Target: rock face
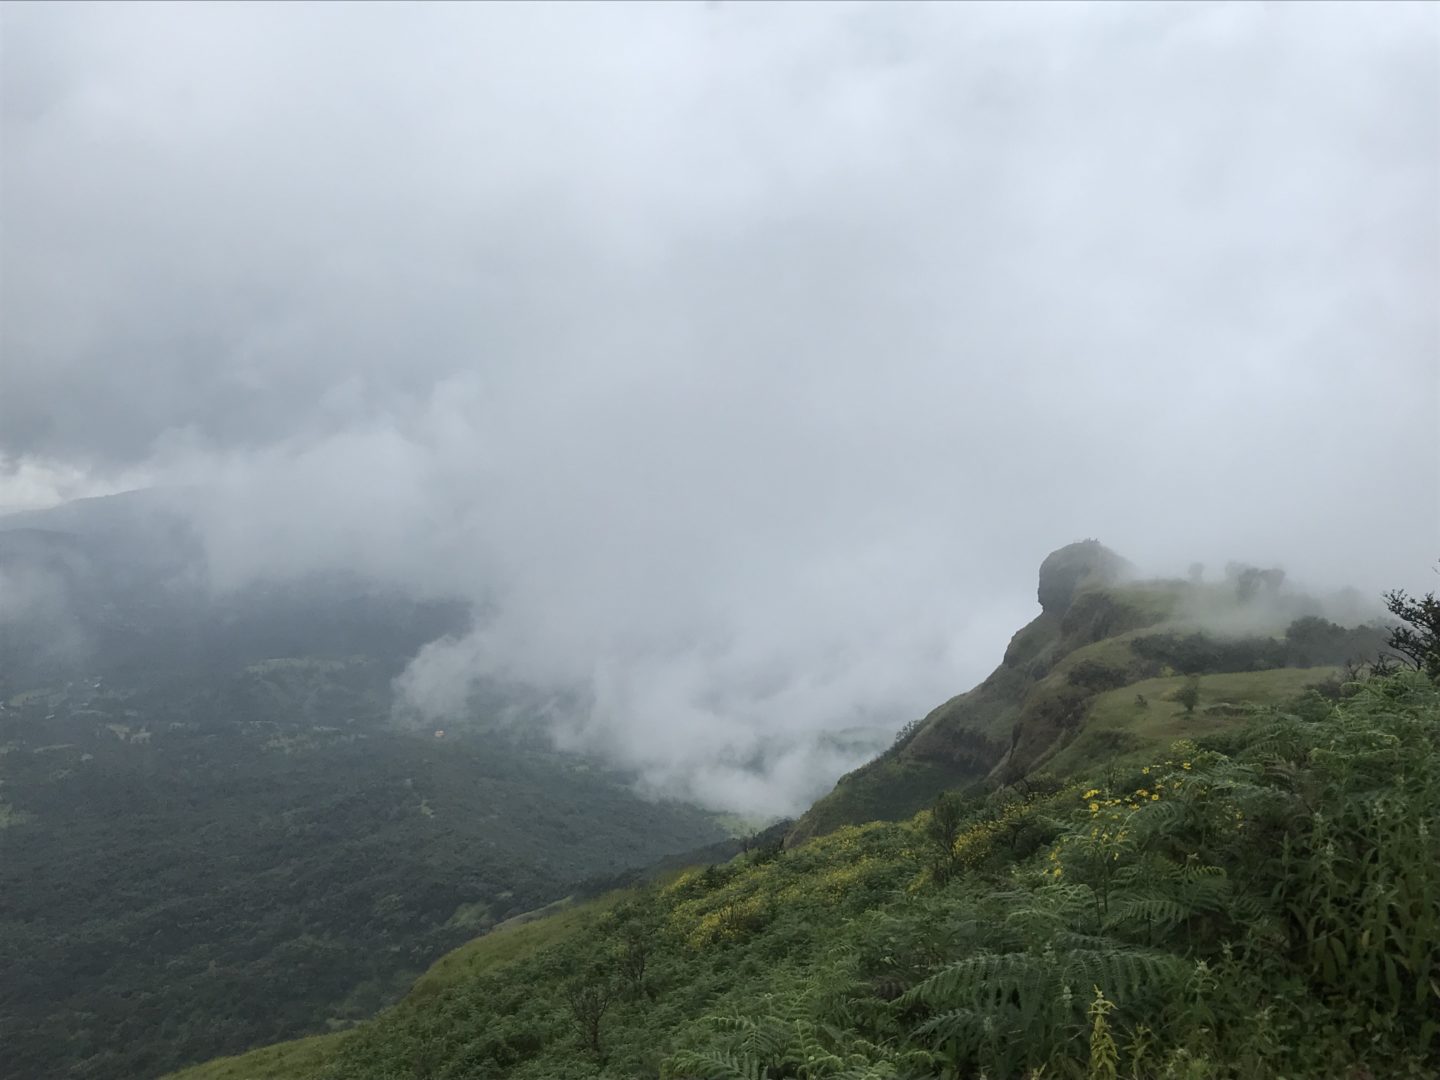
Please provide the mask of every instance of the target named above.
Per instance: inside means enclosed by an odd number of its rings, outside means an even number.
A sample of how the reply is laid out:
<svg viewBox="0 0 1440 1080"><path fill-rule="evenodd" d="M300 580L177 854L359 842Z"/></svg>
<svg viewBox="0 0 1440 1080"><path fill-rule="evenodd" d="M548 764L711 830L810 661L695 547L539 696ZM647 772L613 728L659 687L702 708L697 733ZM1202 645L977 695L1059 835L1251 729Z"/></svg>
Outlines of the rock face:
<svg viewBox="0 0 1440 1080"><path fill-rule="evenodd" d="M1067 545L1053 552L1042 562L1039 572L1038 599L1043 611L1050 613L1062 613L1068 607L1075 592L1083 584L1110 584L1128 575L1132 569L1131 564L1096 540L1091 539Z"/></svg>

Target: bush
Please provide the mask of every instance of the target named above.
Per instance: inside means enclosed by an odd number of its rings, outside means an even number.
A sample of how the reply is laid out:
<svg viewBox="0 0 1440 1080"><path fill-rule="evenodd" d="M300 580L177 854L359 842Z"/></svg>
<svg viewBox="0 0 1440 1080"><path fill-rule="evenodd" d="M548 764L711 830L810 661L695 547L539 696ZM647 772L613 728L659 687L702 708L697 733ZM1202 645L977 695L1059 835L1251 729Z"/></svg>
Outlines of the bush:
<svg viewBox="0 0 1440 1080"><path fill-rule="evenodd" d="M1197 677L1193 676L1186 680L1182 686L1174 692L1174 700L1181 704L1187 716L1193 712L1200 699L1200 692L1199 681Z"/></svg>

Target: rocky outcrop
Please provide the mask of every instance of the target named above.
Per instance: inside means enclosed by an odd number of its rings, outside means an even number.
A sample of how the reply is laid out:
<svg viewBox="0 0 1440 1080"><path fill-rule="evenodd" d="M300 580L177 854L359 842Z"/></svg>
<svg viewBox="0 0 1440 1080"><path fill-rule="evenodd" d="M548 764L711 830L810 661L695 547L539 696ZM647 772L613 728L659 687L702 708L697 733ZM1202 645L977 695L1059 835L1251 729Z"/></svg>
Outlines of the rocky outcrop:
<svg viewBox="0 0 1440 1080"><path fill-rule="evenodd" d="M1130 563L1095 539L1087 539L1058 549L1047 556L1040 566L1037 596L1043 611L1050 613L1065 612L1076 592L1084 585L1104 585L1118 582L1134 573Z"/></svg>
<svg viewBox="0 0 1440 1080"><path fill-rule="evenodd" d="M942 790L984 782L988 776L1006 778L1039 755L1052 741L1077 726L1091 697L1107 686L1123 684L1133 673L1092 660L1070 677L1067 659L1079 649L1159 620L1160 612L1113 587L1131 575L1131 564L1096 540L1088 540L1058 549L1041 562L1038 590L1042 613L1013 636L1000 666L977 687L938 706L910 734L885 754L845 777L798 821L787 842L792 845L842 825L883 817L904 818L926 805Z"/></svg>

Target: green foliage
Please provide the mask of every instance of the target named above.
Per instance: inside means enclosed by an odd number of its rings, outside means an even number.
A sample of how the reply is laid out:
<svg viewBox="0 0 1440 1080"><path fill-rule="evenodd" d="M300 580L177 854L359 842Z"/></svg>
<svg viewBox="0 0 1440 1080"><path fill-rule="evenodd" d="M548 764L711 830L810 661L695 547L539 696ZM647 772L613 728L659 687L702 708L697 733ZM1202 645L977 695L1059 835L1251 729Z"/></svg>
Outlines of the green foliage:
<svg viewBox="0 0 1440 1080"><path fill-rule="evenodd" d="M1072 741L1059 745L1044 761L1045 768L1064 775L1084 776L1108 767L1153 759L1177 739L1211 737L1230 732L1258 707L1288 705L1313 687L1336 679L1337 671L1332 668L1301 669L1281 668L1267 670L1199 676L1202 703L1188 714L1174 697L1185 681L1179 676L1146 679L1121 690L1105 692L1092 700L1082 726ZM1136 699L1137 693L1145 699L1143 706Z"/></svg>
<svg viewBox="0 0 1440 1080"><path fill-rule="evenodd" d="M331 1060L348 1033L339 1032L285 1042L240 1055L215 1059L187 1070L185 1074L189 1080L255 1080L261 1076L266 1080L304 1080L313 1076Z"/></svg>
<svg viewBox="0 0 1440 1080"><path fill-rule="evenodd" d="M390 726L389 670L364 658L307 658L259 662L227 678L135 685L95 679L10 695L0 716L5 817L0 864L0 1075L87 1080L154 1076L192 1062L293 1036L348 1027L400 998L426 965L476 934L573 891L572 883L599 872L640 865L720 836L707 817L694 809L644 802L618 778L520 739L451 731L443 741Z"/></svg>
<svg viewBox="0 0 1440 1080"><path fill-rule="evenodd" d="M1324 740L1315 739L1313 729L1290 722L1277 725L1266 734L1276 748L1297 743L1306 750L1307 771L1289 776L1292 800L1311 810L1301 826L1285 833L1280 862L1284 872L1275 887L1295 941L1303 950L1313 988L1344 1017L1347 1030L1384 1034L1423 1054L1440 1043L1440 762L1434 752L1439 735L1433 710L1427 713L1423 704L1435 702L1435 691L1416 682L1398 679L1370 682L1323 726Z"/></svg>
<svg viewBox="0 0 1440 1080"><path fill-rule="evenodd" d="M958 854L956 848L964 815L963 803L954 792L944 792L937 798L924 822L924 833L932 847L931 877L939 884L944 884L950 877L958 865Z"/></svg>
<svg viewBox="0 0 1440 1080"><path fill-rule="evenodd" d="M1183 708L1187 715L1193 712L1200 699L1200 686L1198 677L1192 676L1186 680L1175 693L1175 699Z"/></svg>
<svg viewBox="0 0 1440 1080"><path fill-rule="evenodd" d="M912 816L948 788L957 784L957 774L978 782L989 766L957 770L932 762L918 761L906 758L876 761L842 779L831 793L815 803L795 827L788 842L792 844L812 839L841 827L876 820L902 820Z"/></svg>
<svg viewBox="0 0 1440 1080"><path fill-rule="evenodd" d="M1440 1067L1440 689L1417 675L1367 680L1322 713L1268 709L1221 745L1179 741L1169 753L1077 787L1044 780L981 798L945 798L911 822L847 828L764 860L751 854L607 901L569 932L496 968L456 978L345 1036L309 1080L390 1080L395 1077L632 1078L1074 1078L1080 1080L1375 1075L1422 1078ZM609 985L598 1050L578 1021L574 987ZM643 991L626 974L627 948L645 941ZM940 879L931 870L943 850L954 864Z"/></svg>
<svg viewBox="0 0 1440 1080"><path fill-rule="evenodd" d="M1432 593L1418 599L1411 599L1405 592L1397 590L1386 594L1385 599L1388 610L1402 623L1389 633L1386 644L1402 656L1416 669L1422 671L1433 680L1440 681L1440 600Z"/></svg>
<svg viewBox="0 0 1440 1080"><path fill-rule="evenodd" d="M600 1054L602 1050L601 1034L604 1017L616 995L616 990L613 984L601 977L592 977L575 980L564 989L565 998L576 1026L581 1045L596 1054Z"/></svg>

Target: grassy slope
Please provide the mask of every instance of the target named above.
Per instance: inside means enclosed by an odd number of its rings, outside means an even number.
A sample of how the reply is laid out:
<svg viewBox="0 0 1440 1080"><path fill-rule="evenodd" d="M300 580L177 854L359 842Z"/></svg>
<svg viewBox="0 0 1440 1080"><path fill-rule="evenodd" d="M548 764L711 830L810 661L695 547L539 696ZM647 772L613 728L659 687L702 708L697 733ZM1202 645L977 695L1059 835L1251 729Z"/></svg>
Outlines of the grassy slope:
<svg viewBox="0 0 1440 1080"><path fill-rule="evenodd" d="M312 1075L330 1059L349 1032L339 1032L289 1041L235 1056L217 1059L168 1076L188 1080L304 1080Z"/></svg>
<svg viewBox="0 0 1440 1080"><path fill-rule="evenodd" d="M1037 762L1040 768L1066 776L1081 774L1111 764L1120 765L1157 755L1176 740L1201 738L1223 731L1252 708L1279 704L1297 697L1308 687L1325 682L1337 674L1336 668L1316 667L1207 675L1199 678L1200 699L1193 713L1187 714L1173 696L1187 680L1180 676L1151 678L1096 696L1077 735ZM1137 703L1142 696L1147 704Z"/></svg>
<svg viewBox="0 0 1440 1080"><path fill-rule="evenodd" d="M1013 637L1002 662L981 685L940 705L888 753L844 777L798 821L786 843L793 847L841 826L879 819L902 820L929 804L943 789L966 789L983 782L1012 782L1041 768L1064 772L1090 768L1108 757L1146 750L1168 739L1210 731L1205 722L1228 703L1272 704L1334 675L1334 668L1311 667L1317 658L1298 646L1287 655L1294 667L1275 667L1279 659L1243 650L1267 642L1283 652L1285 639L1265 636L1307 609L1301 596L1239 601L1233 585L1162 580L1121 584L1085 584L1072 594L1064 610L1047 610ZM1166 698L1180 683L1162 678L1174 673L1156 653L1156 640L1178 649L1199 637L1211 644L1219 665L1179 668L1203 671L1201 709L1183 725L1172 722L1183 710ZM1137 692L1152 700L1148 712L1133 706ZM1351 656L1369 655L1359 647Z"/></svg>
<svg viewBox="0 0 1440 1080"><path fill-rule="evenodd" d="M620 890L585 903L558 902L527 916L521 916L499 925L492 932L463 945L442 957L416 981L406 1000L423 1000L462 980L504 966L563 939L592 924L596 916L608 910L627 896L629 890Z"/></svg>
<svg viewBox="0 0 1440 1080"><path fill-rule="evenodd" d="M931 802L938 793L966 779L978 779L980 774L966 774L939 764L900 760L881 760L844 778L831 793L820 800L807 811L787 840L787 846L794 846L830 832L844 825L874 820L903 820Z"/></svg>
<svg viewBox="0 0 1440 1080"><path fill-rule="evenodd" d="M1067 679L1075 664L1088 660L1130 670L1135 663L1128 644L1137 635L1165 624L1175 613L1185 587L1171 582L1086 588L1077 593L1065 614L1043 613L1013 636L1001 664L981 685L942 704L925 717L911 737L880 758L846 776L799 820L787 843L794 846L846 824L908 818L948 788L964 787L981 781L1012 752L1012 733L1029 732L1046 747L1059 733L1058 722L1081 708L1085 694L1076 694Z"/></svg>
<svg viewBox="0 0 1440 1080"><path fill-rule="evenodd" d="M494 930L442 956L418 979L405 1001L412 1004L433 997L455 984L522 959L556 943L593 924L595 918L625 898L627 891L618 891L579 905L561 901L529 916L521 916L498 925ZM289 1041L231 1057L221 1058L167 1075L166 1080L304 1080L329 1059L349 1033L345 1031Z"/></svg>
<svg viewBox="0 0 1440 1080"><path fill-rule="evenodd" d="M883 1004L954 959L991 948L1039 973L1033 992L1050 1001L1073 967L1121 1002L1114 1030L1126 1040L1153 1003L1148 991L1129 996L1121 967L1092 977L1093 943L1071 957L1065 935L1079 932L1139 958L1163 951L1188 972L1197 958L1227 967L1205 1000L1227 1011L1226 1044L1212 1044L1212 1021L1180 1011L1140 1074L1160 1075L1170 1039L1185 1047L1192 1077L1362 1075L1429 1076L1422 1043L1409 1042L1421 1011L1405 1005L1409 1034L1372 1017L1349 1035L1336 1024L1350 998L1330 985L1343 977L1305 959L1301 941L1249 943L1286 974L1270 983L1221 954L1254 914L1238 914L1273 901L1277 863L1265 853L1282 832L1309 851L1325 842L1283 780L1262 797L1245 793L1265 780L1269 749L1238 773L1224 754L1200 750L1191 762L1118 775L1103 796L1102 823L1120 815L1147 847L1115 849L1124 869L1146 871L1122 887L1144 902L1157 866L1177 870L1197 858L1238 891L1233 909L1187 916L1195 935L1155 934L1147 919L1133 920L1128 938L1096 924L1088 893L1067 908L1072 892L1096 889L1095 805L1073 785L996 817L977 817L956 843L966 871L938 887L927 874L926 821L844 828L765 862L744 856L717 870L682 875L661 889L600 901L587 920L574 908L466 947L476 962L453 964L423 1001L411 1000L342 1041L312 1041L233 1060L231 1072L192 1070L183 1077L236 1080L380 1080L422 1072L436 1077L509 1076L516 1080L757 1075L780 1059L829 1062L811 1075L841 1076L839 1065L896 1063L892 1012ZM1433 821L1435 804L1392 761L1396 754L1434 772L1435 692L1427 688L1410 721L1366 720L1375 703L1402 699L1397 686L1380 692L1348 721L1328 715L1325 728L1288 751L1286 738L1275 742L1296 770L1323 769L1306 791L1327 790L1327 814L1344 814L1362 792L1412 800L1397 820L1410 840L1432 837L1407 816L1420 809ZM1150 707L1132 715L1120 691L1096 699L1094 721L1162 741L1177 722L1229 731L1249 723L1236 698L1284 698L1328 669L1284 670L1217 676L1202 685L1202 704L1188 721L1163 699L1180 681L1160 678L1148 684ZM651 944L651 993L618 996L605 1017L605 1054L585 1051L567 1010L566 988L587 971L609 973L627 925L642 925ZM1068 1067L1046 1075L1084 1075L1088 1021L1084 1003L1043 1023L1052 1058ZM938 990L912 1004L911 1027L964 995ZM951 1053L925 1024L900 1039ZM1344 766L1356 749L1383 756L1364 775ZM1028 940L1062 916L1067 929L1050 944ZM1310 745L1345 745L1347 753L1313 758ZM1415 860L1414 876L1433 883L1433 860ZM1033 913L1023 925L1006 922L1017 907ZM1375 848L1368 834L1353 841L1357 852ZM931 1073L914 1061L901 1075ZM864 1075L898 1075L887 1064ZM499 963L513 964L498 981L492 974Z"/></svg>

